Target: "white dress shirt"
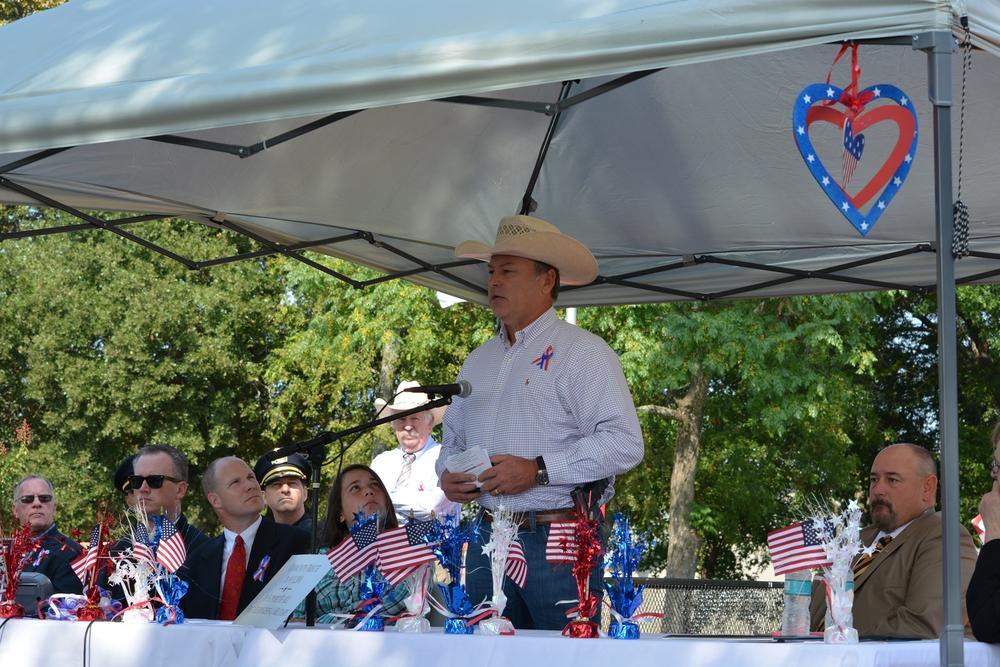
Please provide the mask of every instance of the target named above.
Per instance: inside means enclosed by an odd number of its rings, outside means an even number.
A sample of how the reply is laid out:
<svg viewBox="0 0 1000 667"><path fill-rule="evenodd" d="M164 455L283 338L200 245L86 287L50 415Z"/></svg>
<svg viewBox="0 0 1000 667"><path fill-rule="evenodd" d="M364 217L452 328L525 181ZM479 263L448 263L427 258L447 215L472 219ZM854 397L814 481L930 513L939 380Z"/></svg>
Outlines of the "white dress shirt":
<svg viewBox="0 0 1000 667"><path fill-rule="evenodd" d="M430 518L432 512L440 516L451 514L457 514L460 510L460 505L447 499L439 485L437 472L435 468L442 446L429 436L424 447L418 451L412 464L410 477L401 484L397 485L404 464L402 447L381 453L373 460L371 467L379 476L389 493L396 513L401 525L408 521L412 510L415 519L426 520Z"/></svg>
<svg viewBox="0 0 1000 667"><path fill-rule="evenodd" d="M543 457L550 481L548 486L534 486L519 495L495 498L485 493L478 498L479 504L491 510L500 499L513 511L545 511L572 507L571 492L575 486L627 472L641 461L645 447L634 404L616 353L600 337L559 319L551 308L517 334L515 342L510 344L503 330L469 355L458 377L470 381L473 391L467 398L456 397L444 416L444 444L436 466L439 474L444 470L447 457L477 444L490 455L507 454L528 458ZM603 496L605 502L613 495L613 483Z"/></svg>
<svg viewBox="0 0 1000 667"><path fill-rule="evenodd" d="M223 554L221 578L220 579L220 594L224 587L225 578L228 565L229 559L235 547L235 541L238 534L243 538L245 550L245 560L244 567L248 565L254 539L263 517L258 517L258 519L241 533L239 534L224 528L224 537L225 541Z"/></svg>

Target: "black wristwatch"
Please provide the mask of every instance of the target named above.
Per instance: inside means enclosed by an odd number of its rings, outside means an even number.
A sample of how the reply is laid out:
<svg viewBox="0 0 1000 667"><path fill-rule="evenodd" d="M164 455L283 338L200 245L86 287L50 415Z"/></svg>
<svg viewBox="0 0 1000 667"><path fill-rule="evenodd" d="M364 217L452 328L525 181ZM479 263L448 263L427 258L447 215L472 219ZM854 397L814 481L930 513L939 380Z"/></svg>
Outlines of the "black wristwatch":
<svg viewBox="0 0 1000 667"><path fill-rule="evenodd" d="M535 460L538 468L535 480L537 485L542 486L547 486L549 483L549 476L542 456L537 456Z"/></svg>

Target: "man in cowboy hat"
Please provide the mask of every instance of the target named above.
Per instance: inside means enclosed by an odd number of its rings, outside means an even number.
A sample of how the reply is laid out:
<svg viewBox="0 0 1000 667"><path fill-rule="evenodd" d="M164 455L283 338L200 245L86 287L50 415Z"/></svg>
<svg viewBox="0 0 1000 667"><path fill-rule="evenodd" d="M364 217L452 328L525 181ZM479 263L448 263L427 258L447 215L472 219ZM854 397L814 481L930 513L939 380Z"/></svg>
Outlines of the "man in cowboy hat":
<svg viewBox="0 0 1000 667"><path fill-rule="evenodd" d="M391 422L399 447L379 454L372 462L371 467L378 475L388 491L401 524L406 523L411 515L417 520L426 520L434 513L438 515L455 514L461 509L458 504L448 500L439 486L435 467L441 450L440 445L431 436L433 428L441 423L446 408L442 406L396 419ZM390 415L426 404L430 399L426 393L404 391L421 385L414 381L402 381L396 389L395 397L390 405L380 397L374 401L377 412Z"/></svg>
<svg viewBox="0 0 1000 667"><path fill-rule="evenodd" d="M312 472L312 467L309 461L300 454L294 453L288 456L272 460L265 456L261 457L254 467L254 473L263 490L269 515L276 523L294 526L311 534L312 530L312 522L305 505L308 494L306 485Z"/></svg>
<svg viewBox="0 0 1000 667"><path fill-rule="evenodd" d="M586 247L544 221L528 216L511 216L501 221L494 246L468 241L459 245L455 255L488 261L488 295L490 308L503 324L497 336L470 353L458 377L469 380L475 389L467 398L456 398L445 419L443 451L437 466L443 490L449 499L461 503L475 501L487 512L501 503L524 517L518 530L528 565L527 583L523 591L505 579L504 591L508 598L505 614L517 628L560 629L566 624L565 607L556 607L557 601L578 598L575 583L568 571L553 577L544 557L551 523L573 520L573 488L608 479L600 501L605 503L613 493L613 478L636 466L643 457L643 442L634 404L616 353L599 337L558 319L553 306L560 283L574 285L591 283L597 275L597 261ZM469 599L478 600L491 594L490 566L480 548L469 548L466 565ZM447 458L477 445L489 455L492 467L477 477L446 470ZM601 591L601 567L592 568L591 591ZM484 543L490 539L489 513L485 513L481 533Z"/></svg>

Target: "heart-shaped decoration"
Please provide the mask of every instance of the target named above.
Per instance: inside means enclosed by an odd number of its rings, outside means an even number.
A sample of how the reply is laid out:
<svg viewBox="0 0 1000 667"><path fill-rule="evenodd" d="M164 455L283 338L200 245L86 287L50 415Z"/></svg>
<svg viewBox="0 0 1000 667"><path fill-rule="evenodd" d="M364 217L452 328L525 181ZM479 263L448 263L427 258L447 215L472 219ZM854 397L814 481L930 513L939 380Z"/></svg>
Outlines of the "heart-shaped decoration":
<svg viewBox="0 0 1000 667"><path fill-rule="evenodd" d="M898 88L889 84L878 84L864 89L859 96L870 104L884 99L893 103L863 108L860 112L844 111L834 107L842 97L843 90L829 83L815 83L806 86L797 98L793 110L793 136L804 162L826 195L862 236L866 236L900 189L908 174L916 153L918 134L916 113L911 100ZM895 123L898 129L896 143L883 163L869 181L853 197L846 193L846 186L863 154L864 148L864 130L884 121ZM834 179L817 155L809 136L810 126L816 122L828 122L844 131L844 161L840 180ZM874 203L866 214L861 211L861 207L874 199Z"/></svg>

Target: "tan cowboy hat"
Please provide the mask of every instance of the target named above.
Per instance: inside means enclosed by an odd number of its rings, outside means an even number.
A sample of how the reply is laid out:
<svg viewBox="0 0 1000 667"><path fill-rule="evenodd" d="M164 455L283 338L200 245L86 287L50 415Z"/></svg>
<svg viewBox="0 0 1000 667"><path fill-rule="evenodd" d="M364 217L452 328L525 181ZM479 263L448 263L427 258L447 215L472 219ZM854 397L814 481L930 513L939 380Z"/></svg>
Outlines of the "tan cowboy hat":
<svg viewBox="0 0 1000 667"><path fill-rule="evenodd" d="M429 402L430 398L427 394L420 392L405 392L406 389L421 386L417 381L401 381L395 391L396 396L394 403L389 404L381 398L375 398L374 403L377 412L382 412L384 407L391 414L421 406ZM441 423L447 406L440 406L429 410L433 417L433 424L436 426Z"/></svg>
<svg viewBox="0 0 1000 667"><path fill-rule="evenodd" d="M575 239L560 232L557 227L541 219L524 215L503 217L498 228L495 242L492 247L478 241L464 241L455 248L455 256L488 261L494 255L512 255L546 263L558 269L560 276L560 283L566 285L582 285L591 283L597 277L598 267L595 257L585 246Z"/></svg>

